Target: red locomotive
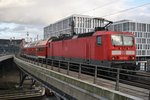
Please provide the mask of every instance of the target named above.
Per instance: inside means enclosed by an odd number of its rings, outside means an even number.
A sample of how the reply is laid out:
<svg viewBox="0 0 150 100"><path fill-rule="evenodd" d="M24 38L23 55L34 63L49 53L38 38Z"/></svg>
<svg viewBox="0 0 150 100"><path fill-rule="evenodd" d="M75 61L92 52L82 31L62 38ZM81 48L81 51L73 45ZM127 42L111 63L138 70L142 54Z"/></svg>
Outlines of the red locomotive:
<svg viewBox="0 0 150 100"><path fill-rule="evenodd" d="M44 59L51 60L49 59L59 60L79 62L91 64L107 66L133 70L137 69L136 68L136 61L135 63L136 57L136 50L134 38L133 34L132 34L128 32L117 32L105 30L97 30L94 32L69 36L62 36L58 38L52 38L44 41L38 42L33 45L29 45L28 47L24 47L23 52L23 54L29 57L31 57L39 59Z"/></svg>

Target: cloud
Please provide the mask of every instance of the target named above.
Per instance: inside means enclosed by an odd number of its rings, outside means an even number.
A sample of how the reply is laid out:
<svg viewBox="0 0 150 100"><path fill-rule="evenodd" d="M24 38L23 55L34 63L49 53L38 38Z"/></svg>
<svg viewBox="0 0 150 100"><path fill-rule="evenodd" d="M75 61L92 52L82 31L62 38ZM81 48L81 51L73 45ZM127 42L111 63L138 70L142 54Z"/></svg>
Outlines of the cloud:
<svg viewBox="0 0 150 100"><path fill-rule="evenodd" d="M137 22L145 23L149 23L150 25L150 15L149 10L150 12L150 7L141 7L143 8L134 9L127 12L122 13L117 15L117 14L113 16L111 16L112 20L116 21L119 20L123 19L127 19Z"/></svg>
<svg viewBox="0 0 150 100"><path fill-rule="evenodd" d="M68 16L72 14L82 14L101 17L102 16L111 14L113 12L117 12L117 11L125 9L131 6L136 5L135 0L131 0L130 2L127 0L111 0L107 1L99 0L1 0L0 3L0 21L3 22L7 22L25 24L40 24L44 26L63 18ZM124 17L123 14L117 14L119 15L112 16L108 16L105 18L112 19L118 18L118 16ZM133 11L132 13L128 12L128 16L133 15ZM136 19L137 13L137 12L134 12L134 16ZM145 14L148 12L144 10L145 11L141 11ZM141 10L139 9L138 9L139 11Z"/></svg>
<svg viewBox="0 0 150 100"><path fill-rule="evenodd" d="M25 30L25 26L20 25L20 26L14 28L13 31L18 31L16 32L21 31Z"/></svg>
<svg viewBox="0 0 150 100"><path fill-rule="evenodd" d="M109 14L111 15L109 16L104 17L107 18L111 20L116 21L124 19L127 19L132 20L137 22L150 23L150 12L149 14L150 9L150 5L148 5L140 7L137 7L137 5L138 6L143 4L147 4L144 2L143 1L140 5L139 3L139 2L133 4L133 2L124 2L120 10L118 6L118 10L115 10ZM132 9L129 8L134 8L134 6L138 8ZM125 9L130 9L125 11L124 11ZM131 0L134 1L135 3L135 0ZM122 11L121 12L121 13L118 12Z"/></svg>
<svg viewBox="0 0 150 100"><path fill-rule="evenodd" d="M1 24L0 25L0 31L1 35L0 33L0 38L5 38L9 39L13 37L17 38L18 39L26 38L27 36L27 32L29 33L29 37L34 39L35 38L36 38L38 34L40 40L41 39L43 38L43 27L40 25L34 25L30 24L32 25L26 24L21 24L7 23L3 23ZM13 24L13 28L12 26Z"/></svg>
<svg viewBox="0 0 150 100"><path fill-rule="evenodd" d="M32 24L41 24L45 25L60 19L64 17L68 16L72 14L81 13L82 15L82 12L93 9L93 8L106 5L109 2L115 2L115 3L116 5L120 5L120 2L116 2L120 0L113 0L105 1L105 2L102 0L81 0L44 0L1 0L0 7L0 21L7 22L19 23ZM101 10L99 13L99 14L94 13L93 15L101 15L101 16L105 13L104 11L106 10ZM116 6L113 7L114 8L109 8L109 6L105 9L112 9L112 10L116 9Z"/></svg>
<svg viewBox="0 0 150 100"><path fill-rule="evenodd" d="M10 37L14 36L19 38L20 37L26 37L26 33L28 30L31 35L30 36L36 37L37 33L42 38L43 31L43 27L44 27L56 21L71 15L74 14L81 14L99 17L103 17L107 19L115 21L123 19L129 19L137 21L145 21L149 23L150 23L150 15L149 10L150 12L150 7L148 6L143 7L130 11L113 15L110 14L135 6L139 5L147 1L145 0L141 0L143 1L137 0L104 0L54 0L0 0L0 22L4 24L0 24L0 34L1 32L0 37L4 36L8 37ZM5 32L9 33L7 35L7 36L3 33ZM104 16L107 15L109 16Z"/></svg>
<svg viewBox="0 0 150 100"><path fill-rule="evenodd" d="M8 31L9 29L9 27L4 27L6 28L0 28L0 31Z"/></svg>

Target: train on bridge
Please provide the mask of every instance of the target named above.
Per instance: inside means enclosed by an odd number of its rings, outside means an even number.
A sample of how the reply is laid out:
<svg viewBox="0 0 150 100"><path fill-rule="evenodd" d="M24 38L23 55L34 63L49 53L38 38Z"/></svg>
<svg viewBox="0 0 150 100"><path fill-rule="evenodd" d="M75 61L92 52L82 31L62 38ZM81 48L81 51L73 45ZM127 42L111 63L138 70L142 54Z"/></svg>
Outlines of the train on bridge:
<svg viewBox="0 0 150 100"><path fill-rule="evenodd" d="M135 40L133 34L128 32L120 32L110 31L105 27L97 27L94 32L85 33L85 34L66 35L64 34L58 37L52 37L46 40L30 43L25 45L22 49L21 55L29 58L38 59L48 60L51 59L58 60L71 61L89 64L99 65L113 67L127 69L131 70L135 70L137 69L136 62L136 51Z"/></svg>

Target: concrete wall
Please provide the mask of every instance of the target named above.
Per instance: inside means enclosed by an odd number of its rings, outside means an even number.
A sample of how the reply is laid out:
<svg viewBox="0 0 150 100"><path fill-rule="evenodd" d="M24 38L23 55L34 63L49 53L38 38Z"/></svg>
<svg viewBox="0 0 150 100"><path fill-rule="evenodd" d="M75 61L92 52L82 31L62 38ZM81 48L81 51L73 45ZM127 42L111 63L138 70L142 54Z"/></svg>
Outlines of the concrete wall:
<svg viewBox="0 0 150 100"><path fill-rule="evenodd" d="M0 65L0 90L3 90L14 89L15 87L19 82L19 71L17 69L19 68L15 67L15 66L13 62L13 58L10 58L13 56L6 56L8 57L4 56L6 57L0 57L1 60ZM5 59L6 58L8 59Z"/></svg>

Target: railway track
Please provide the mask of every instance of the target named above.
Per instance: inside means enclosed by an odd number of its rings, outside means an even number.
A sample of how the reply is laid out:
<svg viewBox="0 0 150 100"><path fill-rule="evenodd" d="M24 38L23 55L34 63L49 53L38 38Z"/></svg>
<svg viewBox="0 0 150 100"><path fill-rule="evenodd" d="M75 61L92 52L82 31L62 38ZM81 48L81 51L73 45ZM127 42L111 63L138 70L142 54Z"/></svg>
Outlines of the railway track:
<svg viewBox="0 0 150 100"><path fill-rule="evenodd" d="M140 71L138 71L137 73L140 77L140 75L143 76L150 77L150 72Z"/></svg>

